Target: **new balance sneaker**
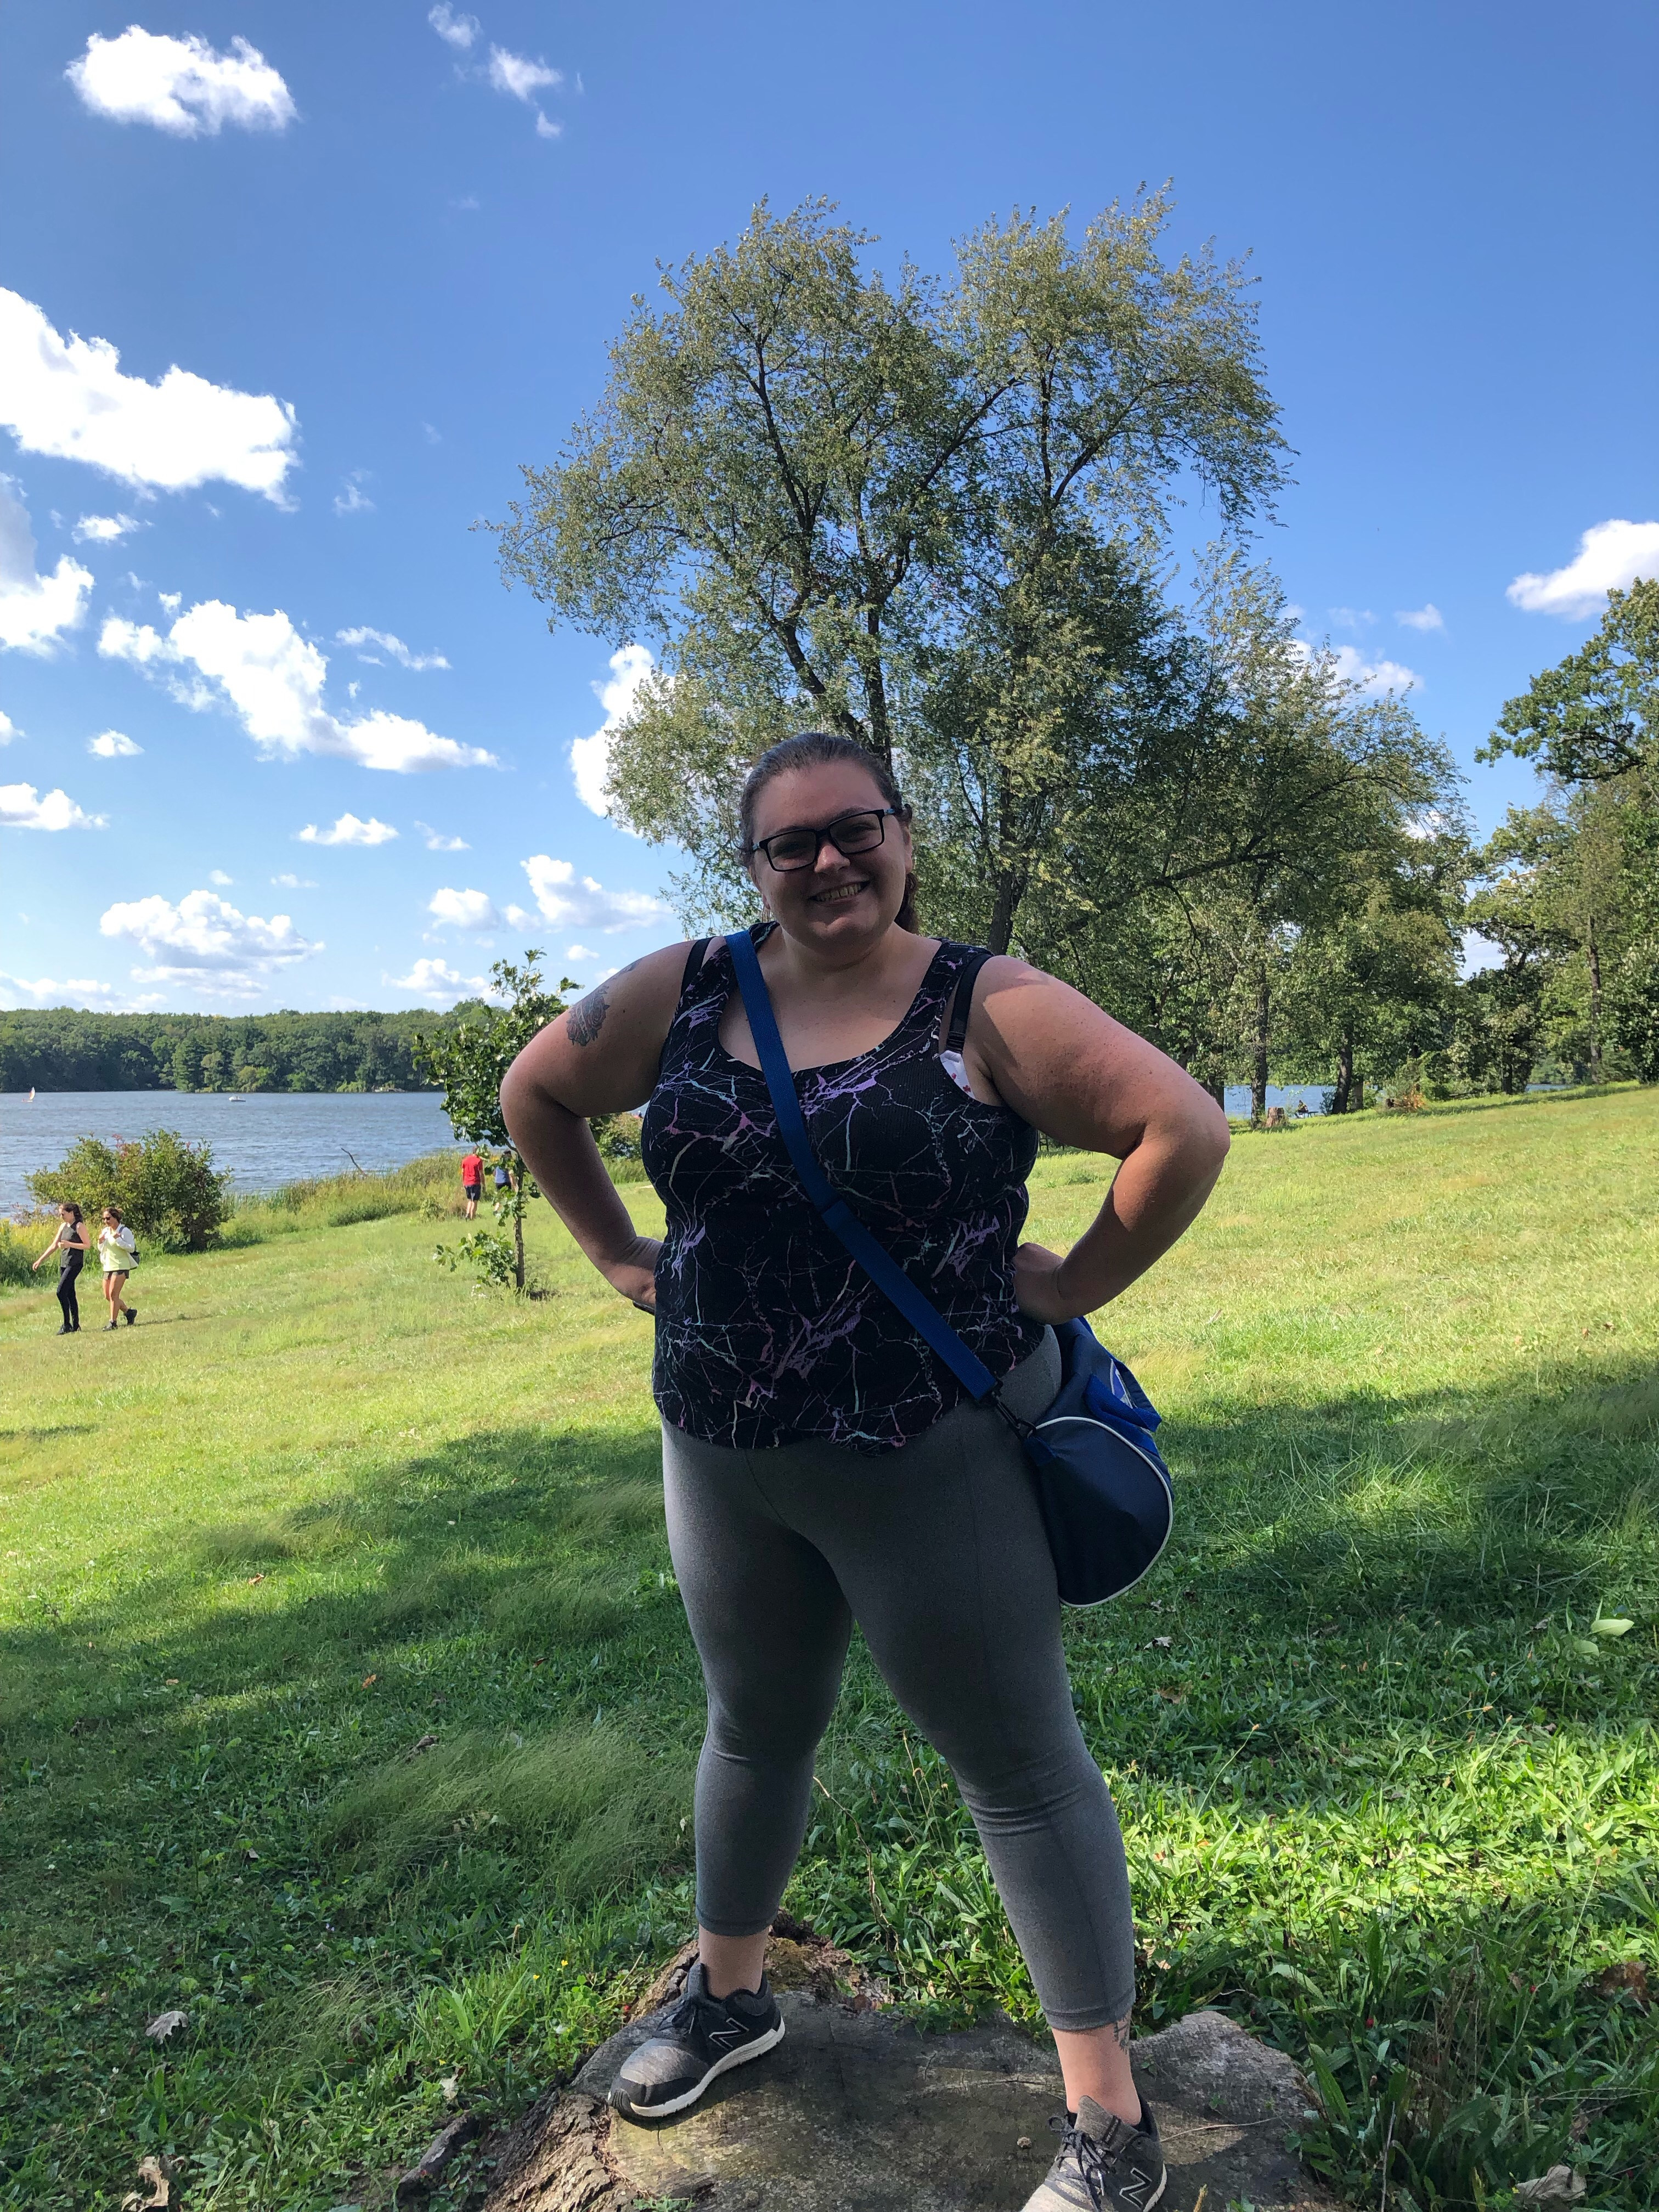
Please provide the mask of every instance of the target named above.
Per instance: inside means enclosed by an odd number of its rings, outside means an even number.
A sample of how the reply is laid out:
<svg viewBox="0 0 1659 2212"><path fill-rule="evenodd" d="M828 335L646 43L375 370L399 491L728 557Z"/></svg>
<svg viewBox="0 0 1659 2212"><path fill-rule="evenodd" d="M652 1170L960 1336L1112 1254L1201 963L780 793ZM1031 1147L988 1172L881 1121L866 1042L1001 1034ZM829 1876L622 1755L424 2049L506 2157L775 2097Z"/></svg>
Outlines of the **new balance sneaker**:
<svg viewBox="0 0 1659 2212"><path fill-rule="evenodd" d="M1068 2118L1049 2123L1061 2134L1061 2147L1045 2180L1028 2200L1024 2212L1152 2212L1164 2192L1167 2177L1156 2120L1143 2100L1139 2126L1132 2126L1086 2097L1081 2098L1075 2122Z"/></svg>
<svg viewBox="0 0 1659 2212"><path fill-rule="evenodd" d="M662 2033L641 2045L625 2061L610 2091L609 2101L616 2109L634 2118L657 2118L681 2112L693 2105L718 2075L763 2055L781 2041L785 2030L781 2013L764 1973L757 1992L738 1990L720 1999L708 1994L704 1967L700 1960L690 1968L684 1996L665 2021Z"/></svg>

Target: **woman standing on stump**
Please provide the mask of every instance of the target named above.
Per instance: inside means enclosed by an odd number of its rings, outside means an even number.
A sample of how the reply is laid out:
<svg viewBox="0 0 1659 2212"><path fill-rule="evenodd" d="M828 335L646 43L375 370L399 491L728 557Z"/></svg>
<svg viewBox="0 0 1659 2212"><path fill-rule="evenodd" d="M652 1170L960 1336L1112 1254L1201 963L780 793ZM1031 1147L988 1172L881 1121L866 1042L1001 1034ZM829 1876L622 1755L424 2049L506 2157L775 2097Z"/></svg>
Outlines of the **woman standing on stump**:
<svg viewBox="0 0 1659 2212"><path fill-rule="evenodd" d="M668 1540L709 1692L696 1802L699 1959L666 2032L626 2060L612 2101L638 2118L687 2109L718 2074L769 2050L784 2031L763 1972L766 1936L805 1833L816 1747L832 1712L854 1619L899 1704L949 1764L974 1820L1058 2048L1069 2108L1059 2156L1027 2211L1152 2206L1164 2185L1156 2125L1133 2085L1128 2055L1135 1949L1127 1869L1112 1799L1077 1726L1063 1656L1054 1568L1023 1449L994 1408L975 1404L822 1224L786 1154L726 946L717 939L651 953L580 1001L520 1054L501 1093L514 1140L583 1251L617 1290L657 1316L654 1394L662 1414ZM750 773L740 808L744 855L768 918L753 934L814 1151L837 1190L994 1374L1016 1414L1036 1419L1060 1387L1055 1322L1101 1307L1152 1264L1197 1217L1228 1148L1220 1109L1184 1072L1066 986L1023 963L916 933L908 810L881 763L850 740L811 733L774 746ZM1064 1257L1020 1239L1038 1133L1122 1160L1099 1218ZM641 1154L668 1215L663 1242L637 1236L586 1122L647 1098Z"/></svg>

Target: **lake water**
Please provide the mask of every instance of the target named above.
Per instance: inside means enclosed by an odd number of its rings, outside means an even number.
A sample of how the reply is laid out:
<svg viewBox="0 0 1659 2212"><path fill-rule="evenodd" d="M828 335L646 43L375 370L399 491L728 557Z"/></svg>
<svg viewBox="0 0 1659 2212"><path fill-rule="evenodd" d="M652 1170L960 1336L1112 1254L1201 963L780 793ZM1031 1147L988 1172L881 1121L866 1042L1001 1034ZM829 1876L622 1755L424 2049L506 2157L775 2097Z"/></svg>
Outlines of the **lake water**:
<svg viewBox="0 0 1659 2212"><path fill-rule="evenodd" d="M1284 1087L1269 1085L1266 1095L1267 1106L1283 1106L1288 1114L1294 1114L1299 1102L1305 1102L1310 1115L1326 1113L1334 1093L1333 1085L1308 1085ZM1224 1095L1224 1111L1231 1117L1248 1120L1251 1108L1251 1093L1249 1085L1227 1085Z"/></svg>
<svg viewBox="0 0 1659 2212"><path fill-rule="evenodd" d="M367 1171L382 1170L456 1142L437 1095L429 1093L252 1094L234 1103L228 1094L155 1091L37 1094L0 1093L0 1211L9 1213L32 1202L24 1179L29 1172L55 1164L82 1134L137 1139L157 1127L171 1128L192 1143L208 1142L216 1166L230 1171L238 1189L257 1193L304 1177L350 1172L353 1160Z"/></svg>

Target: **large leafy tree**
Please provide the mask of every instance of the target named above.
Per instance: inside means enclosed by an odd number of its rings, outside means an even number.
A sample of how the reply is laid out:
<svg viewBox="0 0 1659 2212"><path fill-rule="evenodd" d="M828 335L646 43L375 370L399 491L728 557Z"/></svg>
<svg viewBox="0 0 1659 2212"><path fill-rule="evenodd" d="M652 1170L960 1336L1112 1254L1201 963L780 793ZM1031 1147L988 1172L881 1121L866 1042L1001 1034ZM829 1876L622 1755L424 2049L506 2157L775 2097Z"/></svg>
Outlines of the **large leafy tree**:
<svg viewBox="0 0 1659 2212"><path fill-rule="evenodd" d="M1659 773L1659 580L1637 580L1627 591L1612 590L1600 627L1583 647L1534 679L1527 691L1506 702L1492 738L1478 757L1492 761L1505 754L1538 760L1551 776L1566 785L1603 782L1640 770Z"/></svg>
<svg viewBox="0 0 1659 2212"><path fill-rule="evenodd" d="M489 1149L505 1160L509 1179L507 1197L495 1205L497 1221L512 1224L514 1283L521 1292L526 1282L523 1224L526 1204L537 1193L501 1113L500 1091L507 1069L521 1050L567 1006L562 993L579 988L569 979L562 978L556 993L547 988L539 968L540 949L530 948L521 966L499 960L490 969L492 1000L469 1006L463 1019L452 1029L416 1036L416 1056L432 1082L443 1091L443 1109L459 1139Z"/></svg>
<svg viewBox="0 0 1659 2212"><path fill-rule="evenodd" d="M842 730L900 766L951 825L971 824L971 878L989 896L982 934L998 949L1013 940L1022 902L1064 830L1055 816L1090 772L1101 804L1151 763L1122 728L1171 670L1161 623L1148 617L1147 555L1183 482L1196 481L1232 525L1271 503L1283 456L1243 271L1202 253L1170 262L1160 251L1170 209L1162 194L1105 211L1076 242L1061 218L992 223L964 242L948 287L904 266L890 283L860 262L866 240L817 202L776 218L763 205L738 244L663 275L669 305L655 314L641 301L614 347L605 396L553 466L525 471L527 495L500 528L503 574L527 584L560 620L654 647L661 672L616 738L610 786L618 813L640 833L694 854L682 902L709 915L744 910L749 892L732 861L731 801L742 767L769 741L806 721Z"/></svg>

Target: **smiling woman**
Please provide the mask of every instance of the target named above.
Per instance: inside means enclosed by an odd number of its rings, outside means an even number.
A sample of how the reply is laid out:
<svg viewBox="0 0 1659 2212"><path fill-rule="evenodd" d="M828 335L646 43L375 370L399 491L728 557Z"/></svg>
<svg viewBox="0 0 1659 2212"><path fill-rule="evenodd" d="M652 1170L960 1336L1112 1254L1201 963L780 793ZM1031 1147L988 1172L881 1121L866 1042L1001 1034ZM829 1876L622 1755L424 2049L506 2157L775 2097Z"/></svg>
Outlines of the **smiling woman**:
<svg viewBox="0 0 1659 2212"><path fill-rule="evenodd" d="M739 805L743 856L768 918L752 934L811 1145L860 1218L1002 1386L998 1405L975 1402L840 1247L791 1167L738 990L730 939L671 947L635 963L545 1029L509 1071L501 1103L514 1140L583 1250L617 1289L658 1317L654 1392L662 1417L668 1529L677 1576L706 1675L710 1714L696 1796L699 1960L666 2032L630 2057L612 2097L635 2116L685 2109L719 2073L770 2050L783 2027L763 1970L766 1936L805 1836L816 1747L833 1711L854 1616L902 1705L956 1772L1057 2041L1074 2122L1030 2212L1073 2202L1084 2172L1106 2172L1145 2203L1163 2180L1157 2131L1127 2067L1134 1942L1124 1856L1109 1792L1079 1731L1060 1641L1055 1568L1019 1444L998 1408L1030 1421L1055 1395L1061 1364L1051 1324L1103 1304L1151 1266L1198 1214L1228 1146L1220 1110L1182 1071L1066 986L1022 963L919 933L909 811L884 763L848 738L811 732L771 748L749 774ZM1066 1257L1019 1240L1039 1131L1123 1161L1098 1218ZM640 1237L601 1165L586 1120L647 1096L641 1154L668 1214L662 1241Z"/></svg>

